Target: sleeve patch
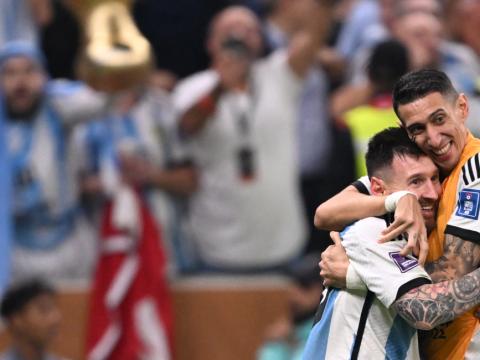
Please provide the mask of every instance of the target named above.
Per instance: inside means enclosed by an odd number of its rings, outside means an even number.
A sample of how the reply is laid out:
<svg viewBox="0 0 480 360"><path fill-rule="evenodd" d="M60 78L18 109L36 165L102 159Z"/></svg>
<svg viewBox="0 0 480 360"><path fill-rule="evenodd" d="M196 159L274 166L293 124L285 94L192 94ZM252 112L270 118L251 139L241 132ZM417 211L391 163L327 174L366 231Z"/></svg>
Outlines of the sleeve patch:
<svg viewBox="0 0 480 360"><path fill-rule="evenodd" d="M480 191L471 189L465 189L460 192L457 205L457 209L455 215L458 216L470 219L478 219L479 212L480 198Z"/></svg>
<svg viewBox="0 0 480 360"><path fill-rule="evenodd" d="M418 260L412 256L410 255L405 256L407 257L402 256L399 251L395 251L397 252L389 252L390 257L398 268L400 269L401 273L405 273L418 266Z"/></svg>

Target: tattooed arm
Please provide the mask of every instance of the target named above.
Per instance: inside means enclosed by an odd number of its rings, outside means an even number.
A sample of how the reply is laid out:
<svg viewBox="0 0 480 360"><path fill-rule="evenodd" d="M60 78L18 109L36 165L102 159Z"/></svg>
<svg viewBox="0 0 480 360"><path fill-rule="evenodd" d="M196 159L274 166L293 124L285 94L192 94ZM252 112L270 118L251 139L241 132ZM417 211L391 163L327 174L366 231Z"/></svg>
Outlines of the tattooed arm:
<svg viewBox="0 0 480 360"><path fill-rule="evenodd" d="M445 235L444 251L443 255L436 261L426 264L425 268L431 277L433 282L435 283L446 280L457 279L479 267L480 263L480 246L474 243L449 234Z"/></svg>
<svg viewBox="0 0 480 360"><path fill-rule="evenodd" d="M450 321L476 306L480 304L480 268L456 280L445 281L435 284L424 285L411 290L399 298L393 305L394 309L413 327L424 330L430 330L443 323Z"/></svg>

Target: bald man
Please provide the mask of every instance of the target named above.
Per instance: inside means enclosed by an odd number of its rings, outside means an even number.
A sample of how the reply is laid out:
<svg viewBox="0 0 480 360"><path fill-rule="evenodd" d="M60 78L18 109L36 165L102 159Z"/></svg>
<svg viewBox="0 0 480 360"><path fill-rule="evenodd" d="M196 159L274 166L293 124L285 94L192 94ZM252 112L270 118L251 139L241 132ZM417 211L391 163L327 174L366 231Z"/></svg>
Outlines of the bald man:
<svg viewBox="0 0 480 360"><path fill-rule="evenodd" d="M315 53L328 29L331 7L327 2L308 0L306 5L310 7L302 29L295 35L288 49L276 51L264 59L258 59L262 49L260 25L256 16L244 7L228 7L212 21L207 46L212 60L210 69L193 75L180 83L174 93L174 102L179 114L179 127L200 173L199 190L192 198L188 221L198 250L203 269L233 272L256 271L279 269L296 257L301 252L305 238L305 229L298 186L296 128L295 122L299 95L302 88L302 79L311 66Z"/></svg>

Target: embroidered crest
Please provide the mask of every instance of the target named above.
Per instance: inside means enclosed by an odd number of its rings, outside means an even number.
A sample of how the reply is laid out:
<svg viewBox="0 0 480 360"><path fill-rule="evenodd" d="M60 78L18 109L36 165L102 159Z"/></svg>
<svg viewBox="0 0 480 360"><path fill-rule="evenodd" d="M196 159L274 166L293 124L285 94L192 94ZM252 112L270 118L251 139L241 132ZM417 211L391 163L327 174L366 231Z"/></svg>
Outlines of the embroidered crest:
<svg viewBox="0 0 480 360"><path fill-rule="evenodd" d="M480 191L471 189L463 189L459 194L456 213L454 213L458 216L463 217L471 219L478 219L479 207Z"/></svg>
<svg viewBox="0 0 480 360"><path fill-rule="evenodd" d="M400 270L403 274L404 273L418 266L418 262L417 259L410 255L404 256L400 255L400 252L396 251L398 252L389 252L389 256Z"/></svg>

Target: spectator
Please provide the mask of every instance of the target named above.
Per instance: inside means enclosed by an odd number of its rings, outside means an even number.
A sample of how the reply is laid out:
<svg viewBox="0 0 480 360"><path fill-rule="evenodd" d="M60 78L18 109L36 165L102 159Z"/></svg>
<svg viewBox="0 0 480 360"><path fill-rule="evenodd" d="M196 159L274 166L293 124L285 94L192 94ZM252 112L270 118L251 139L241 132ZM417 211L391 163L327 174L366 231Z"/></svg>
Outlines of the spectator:
<svg viewBox="0 0 480 360"><path fill-rule="evenodd" d="M439 15L439 3L435 0L426 0L421 3L430 3L430 8L418 8L408 0L403 0L392 9L394 16L390 22L384 37L378 41L392 37L400 41L408 48L411 58L411 65L413 69L436 68L446 72L459 90L471 94L474 89L474 81L480 72L479 64L472 50L465 46L449 41L445 37L445 28ZM352 81L356 84L361 83L365 78L365 64L372 50L371 46L356 54L352 64Z"/></svg>
<svg viewBox="0 0 480 360"><path fill-rule="evenodd" d="M328 29L330 5L311 0L309 15L304 22L304 29L291 41L288 51L278 50L263 60L256 60L262 49L259 23L255 15L244 7L230 7L219 14L211 24L208 45L212 60L211 68L188 78L179 84L174 94L175 105L180 115L179 126L199 170L199 189L192 197L189 210L189 222L195 243L198 247L200 258L206 268L229 271L256 271L276 268L284 265L299 255L305 240L304 222L298 191L296 118L301 87L300 77L304 77L311 65L316 51Z"/></svg>
<svg viewBox="0 0 480 360"><path fill-rule="evenodd" d="M315 211L316 207L338 191L337 184L332 182L332 170L330 166L330 160L332 156L338 159L339 154L333 154L333 131L329 115L328 100L329 79L323 67L319 63L313 64L306 75L297 114L298 151L299 157L300 182L304 211L309 218ZM302 28L304 20L310 11L309 0L269 0L269 11L263 27L267 47L272 50L287 48L290 41ZM330 242L329 234L314 228L313 222L308 219L309 228L306 252L323 250ZM349 151L344 147L340 147L340 152ZM327 49L324 45L321 50Z"/></svg>
<svg viewBox="0 0 480 360"><path fill-rule="evenodd" d="M0 307L1 315L5 322L7 329L11 336L12 343L10 348L0 357L3 360L54 360L59 358L47 352L48 347L53 339L58 333L61 318L61 314L55 300L55 292L52 287L39 280L30 280L14 285L8 289L3 298Z"/></svg>
<svg viewBox="0 0 480 360"><path fill-rule="evenodd" d="M464 45L450 41L444 36L444 26L438 14L439 3L434 0L426 0L421 2L426 4L430 2L430 8L416 8L409 0L399 2L393 9L395 16L388 28L385 39L389 36L400 41L408 49L411 59L411 69L433 68L442 70L451 78L455 87L470 97L471 101L471 112L467 124L475 134L480 131L477 119L480 113L480 102L476 96L476 80L480 74L480 65L473 51ZM338 90L333 97L331 102L332 112L336 116L352 108L363 104L371 98L372 94L365 77L365 64L371 53L371 48L366 48L356 54L351 66L351 82L346 86Z"/></svg>
<svg viewBox="0 0 480 360"><path fill-rule="evenodd" d="M77 153L82 154L83 191L88 195L92 195L96 200L100 192L109 197L114 195L115 190L120 184L125 183L141 190L148 202L162 232L165 243L171 254L170 262L181 270L189 266L187 259L180 256L184 252L176 251L176 246L187 246L183 243L179 244L180 238L184 240L179 216L182 204L176 201L194 192L196 185L196 175L192 165L185 158L178 146L178 134L169 98L166 94L157 88L142 86L141 88L131 89L124 94L122 108L105 120L92 122L78 128L75 138ZM177 253L179 257L175 263L174 255Z"/></svg>
<svg viewBox="0 0 480 360"><path fill-rule="evenodd" d="M345 113L337 120L347 126L350 130L354 140L355 145L357 178L366 175L365 156L369 139L378 132L386 128L398 125L398 120L392 108L392 94L395 83L402 75L408 71L409 63L409 59L407 50L400 42L393 40L381 42L374 47L367 69L369 86L372 90L372 95L367 104L355 108Z"/></svg>
<svg viewBox="0 0 480 360"><path fill-rule="evenodd" d="M336 49L349 62L353 61L357 54L371 48L378 42L386 38L389 34L396 17L402 14L413 12L427 12L439 16L441 12L441 4L436 0L361 0L356 2L352 8L339 35Z"/></svg>
<svg viewBox="0 0 480 360"><path fill-rule="evenodd" d="M0 81L1 105L0 114L5 122L8 145L9 161L12 174L13 198L12 214L14 223L12 260L14 279L34 274L56 280L88 277L95 254L94 236L79 210L76 177L76 160L69 141L72 128L76 122L88 119L103 111L107 102L105 97L86 88L77 83L56 82L48 81L44 70L43 57L34 46L23 42L11 42L0 49Z"/></svg>
<svg viewBox="0 0 480 360"><path fill-rule="evenodd" d="M257 352L257 360L300 360L302 355L305 344L313 324L315 315L321 295L322 289L321 281L318 275L318 255L311 254L299 261L289 269L289 274L292 278L293 282L289 290L288 296L289 302L289 312L286 317L282 317L278 319L267 328L265 333L266 341Z"/></svg>
<svg viewBox="0 0 480 360"><path fill-rule="evenodd" d="M480 29L480 2L473 0L450 0L446 2L447 9L446 14L448 18L449 29L452 36L455 40L467 45L480 57L480 39L477 35Z"/></svg>

